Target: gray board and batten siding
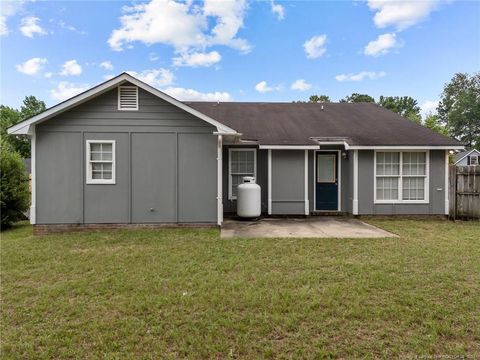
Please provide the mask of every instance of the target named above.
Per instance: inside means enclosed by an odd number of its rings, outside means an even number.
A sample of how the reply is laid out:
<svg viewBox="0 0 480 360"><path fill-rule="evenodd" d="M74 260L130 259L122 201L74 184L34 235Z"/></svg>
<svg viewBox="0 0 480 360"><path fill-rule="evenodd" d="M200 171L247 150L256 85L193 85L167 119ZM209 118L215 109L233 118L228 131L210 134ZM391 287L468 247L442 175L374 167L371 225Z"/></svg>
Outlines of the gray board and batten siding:
<svg viewBox="0 0 480 360"><path fill-rule="evenodd" d="M54 117L36 126L36 170L37 190L36 198L37 224L69 223L73 224L92 223L205 223L217 223L217 217L217 136L213 135L215 127L144 90L139 88L139 111L117 111L118 90L114 89ZM86 184L86 140L115 140L116 154L116 184Z"/></svg>
<svg viewBox="0 0 480 360"><path fill-rule="evenodd" d="M297 150L271 150L271 215L294 214L305 215L305 151Z"/></svg>
<svg viewBox="0 0 480 360"><path fill-rule="evenodd" d="M374 173L375 159L373 150L358 150L358 200L359 206L358 215L445 215L445 150L429 150L429 174L428 203L389 203L379 204L374 202ZM305 215L305 179L304 156L305 150L271 150L272 157L271 202L271 215ZM339 151L338 159L341 171L339 175L340 203L339 212L352 214L354 169L353 164L354 151L344 150L339 146L326 146L321 149L327 151ZM268 214L268 150L257 148L257 182L261 188L262 214ZM308 177L307 181L309 206L309 213L315 213L315 178L316 174L315 157L316 151L308 149ZM228 169L228 147L224 147L223 154L223 196L224 212L232 214L236 212L236 201L228 199L229 176ZM244 146L241 148L252 148Z"/></svg>
<svg viewBox="0 0 480 360"><path fill-rule="evenodd" d="M408 203L382 204L375 204L374 199L374 179L375 155L373 150L360 150L358 153L358 188L360 189L358 195L359 215L445 215L445 191L449 191L445 187L445 178L446 174L445 167L445 150L432 150L428 151L429 157L429 185L428 189L429 195L429 199L428 203L406 204Z"/></svg>

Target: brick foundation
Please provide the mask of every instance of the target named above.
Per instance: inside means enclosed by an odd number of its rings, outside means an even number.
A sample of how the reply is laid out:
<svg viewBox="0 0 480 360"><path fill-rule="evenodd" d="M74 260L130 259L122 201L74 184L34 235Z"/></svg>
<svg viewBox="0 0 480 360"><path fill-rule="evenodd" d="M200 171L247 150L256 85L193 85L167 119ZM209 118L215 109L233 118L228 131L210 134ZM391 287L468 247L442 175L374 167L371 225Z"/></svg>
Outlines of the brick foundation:
<svg viewBox="0 0 480 360"><path fill-rule="evenodd" d="M214 223L163 223L141 224L131 224L121 223L115 224L110 223L106 224L37 224L33 225L33 235L43 235L63 233L78 232L106 231L110 230L125 229L134 230L145 229L149 230L154 229L167 229L190 228L218 228L218 225Z"/></svg>

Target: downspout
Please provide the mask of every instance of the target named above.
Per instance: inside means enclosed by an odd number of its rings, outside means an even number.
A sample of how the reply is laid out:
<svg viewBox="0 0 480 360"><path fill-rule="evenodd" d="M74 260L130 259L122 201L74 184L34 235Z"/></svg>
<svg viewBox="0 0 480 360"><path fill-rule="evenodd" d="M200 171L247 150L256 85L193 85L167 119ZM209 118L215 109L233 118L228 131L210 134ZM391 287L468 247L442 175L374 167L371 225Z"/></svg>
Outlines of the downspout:
<svg viewBox="0 0 480 360"><path fill-rule="evenodd" d="M222 135L218 135L217 148L217 223L220 227L223 222L223 177L222 178L223 172L223 155L222 157L223 140Z"/></svg>
<svg viewBox="0 0 480 360"><path fill-rule="evenodd" d="M450 191L449 184L449 151L445 149L445 183L444 187L445 197L445 210L444 212L448 217L450 208L449 203L449 189Z"/></svg>
<svg viewBox="0 0 480 360"><path fill-rule="evenodd" d="M304 212L305 210L305 215L309 215L309 207L308 188L308 150L305 150L304 159L304 187L305 207Z"/></svg>
<svg viewBox="0 0 480 360"><path fill-rule="evenodd" d="M352 210L352 214L354 215L358 215L358 150L354 150L353 153L353 193Z"/></svg>
<svg viewBox="0 0 480 360"><path fill-rule="evenodd" d="M272 150L268 148L268 215L272 215Z"/></svg>
<svg viewBox="0 0 480 360"><path fill-rule="evenodd" d="M35 125L31 125L31 155L31 195L30 218L30 224L36 224L36 129Z"/></svg>

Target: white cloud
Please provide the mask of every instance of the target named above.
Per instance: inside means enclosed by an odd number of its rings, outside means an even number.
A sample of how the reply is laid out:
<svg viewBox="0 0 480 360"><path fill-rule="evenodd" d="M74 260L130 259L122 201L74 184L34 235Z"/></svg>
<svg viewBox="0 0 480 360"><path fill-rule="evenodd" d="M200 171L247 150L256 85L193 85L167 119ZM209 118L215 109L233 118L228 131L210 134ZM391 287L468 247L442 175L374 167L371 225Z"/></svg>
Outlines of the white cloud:
<svg viewBox="0 0 480 360"><path fill-rule="evenodd" d="M9 32L7 24L7 18L11 17L20 11L24 5L25 1L21 0L10 1L8 0L0 1L0 36L6 36Z"/></svg>
<svg viewBox="0 0 480 360"><path fill-rule="evenodd" d="M251 47L245 39L237 37L237 33L243 26L243 20L247 7L246 0L229 1L205 0L202 5L192 1L180 2L165 0L151 0L150 2L123 8L124 15L120 17L121 26L113 31L107 42L113 50L120 51L133 42L140 41L147 45L161 43L173 46L178 54L204 51L208 46L221 45L233 48L245 53L250 51Z"/></svg>
<svg viewBox="0 0 480 360"><path fill-rule="evenodd" d="M321 35L313 36L312 38L306 41L303 45L307 58L312 59L318 58L322 56L326 51L325 45L327 40L327 35L323 34Z"/></svg>
<svg viewBox="0 0 480 360"><path fill-rule="evenodd" d="M41 20L37 17L31 16L30 16L23 18L21 21L20 30L23 35L30 38L33 38L35 34L42 35L46 35L46 31L37 23Z"/></svg>
<svg viewBox="0 0 480 360"><path fill-rule="evenodd" d="M424 117L427 115L432 114L436 114L437 112L436 108L437 109L439 102L440 101L436 101L426 100L421 106L421 113Z"/></svg>
<svg viewBox="0 0 480 360"><path fill-rule="evenodd" d="M217 92L219 91L208 93L203 93L192 89L188 89L179 87L168 87L168 88L161 90L175 98L182 101L231 101L233 100L231 96L228 92Z"/></svg>
<svg viewBox="0 0 480 360"><path fill-rule="evenodd" d="M308 83L303 79L297 79L291 84L291 88L292 90L303 91L309 90L312 86L312 85Z"/></svg>
<svg viewBox="0 0 480 360"><path fill-rule="evenodd" d="M0 36L4 36L8 34L8 28L6 23L7 19L5 16L1 15L0 16Z"/></svg>
<svg viewBox="0 0 480 360"><path fill-rule="evenodd" d="M274 91L278 91L282 89L282 87L281 85L273 86L269 86L266 81L262 81L255 85L255 90L261 93L264 93Z"/></svg>
<svg viewBox="0 0 480 360"><path fill-rule="evenodd" d="M368 56L375 56L384 55L388 53L390 49L398 46L396 36L396 34L392 33L387 33L378 36L376 40L370 41L364 49L364 54Z"/></svg>
<svg viewBox="0 0 480 360"><path fill-rule="evenodd" d="M174 80L174 76L172 72L166 69L161 68L157 69L146 70L142 72L130 71L126 71L131 75L148 84L154 87L160 88L172 84L173 80Z"/></svg>
<svg viewBox="0 0 480 360"><path fill-rule="evenodd" d="M177 57L173 58L173 62L175 66L201 67L209 67L221 61L221 55L217 51L213 51L209 53L194 52L192 53L182 53Z"/></svg>
<svg viewBox="0 0 480 360"><path fill-rule="evenodd" d="M274 0L272 0L270 1L271 9L272 13L276 15L278 20L283 20L285 16L285 10L284 6L279 4L275 4Z"/></svg>
<svg viewBox="0 0 480 360"><path fill-rule="evenodd" d="M51 78L53 75L53 73L51 72L46 72L44 75L45 78Z"/></svg>
<svg viewBox="0 0 480 360"><path fill-rule="evenodd" d="M36 57L28 60L21 64L17 65L16 66L17 71L29 75L35 75L39 73L47 62L47 58L42 58Z"/></svg>
<svg viewBox="0 0 480 360"><path fill-rule="evenodd" d="M273 91L273 88L268 86L266 81L262 81L255 85L255 89L259 92L263 93Z"/></svg>
<svg viewBox="0 0 480 360"><path fill-rule="evenodd" d="M62 71L61 69L60 75L67 76L77 76L81 74L82 72L82 68L80 64L78 64L76 60L70 60L65 62L62 66Z"/></svg>
<svg viewBox="0 0 480 360"><path fill-rule="evenodd" d="M365 71L355 74L351 73L347 74L340 74L335 77L336 80L340 82L349 81L362 81L365 79L375 80L379 78L383 77L387 74L384 72L370 72Z"/></svg>
<svg viewBox="0 0 480 360"><path fill-rule="evenodd" d="M111 70L113 69L113 65L112 65L111 61L103 61L99 66L104 69L107 70Z"/></svg>
<svg viewBox="0 0 480 360"><path fill-rule="evenodd" d="M431 12L437 8L441 0L418 0L414 1L408 0L368 0L368 5L371 10L375 11L374 20L375 25L380 28L384 28L388 26L393 26L400 31L416 24L425 19Z"/></svg>
<svg viewBox="0 0 480 360"><path fill-rule="evenodd" d="M89 84L80 84L76 85L67 81L60 81L55 88L50 90L50 95L53 100L63 101L89 89Z"/></svg>

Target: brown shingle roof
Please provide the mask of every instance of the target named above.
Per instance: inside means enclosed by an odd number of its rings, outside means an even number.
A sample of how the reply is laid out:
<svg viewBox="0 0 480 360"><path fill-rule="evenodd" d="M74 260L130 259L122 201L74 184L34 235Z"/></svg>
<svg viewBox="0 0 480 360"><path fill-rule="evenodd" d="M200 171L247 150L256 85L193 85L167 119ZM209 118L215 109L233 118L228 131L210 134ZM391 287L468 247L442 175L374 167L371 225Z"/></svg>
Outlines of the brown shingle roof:
<svg viewBox="0 0 480 360"><path fill-rule="evenodd" d="M317 144L310 138L314 137L329 138L346 138L349 145L378 146L456 146L462 145L458 141L441 135L420 125L414 123L389 110L372 103L325 103L321 104L305 103L262 103L228 102L221 103L211 102L185 102L189 106L243 134L242 139L247 140L254 140L263 145L294 145Z"/></svg>

